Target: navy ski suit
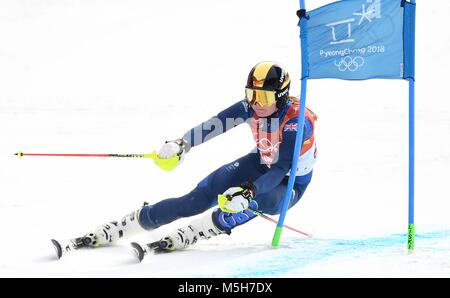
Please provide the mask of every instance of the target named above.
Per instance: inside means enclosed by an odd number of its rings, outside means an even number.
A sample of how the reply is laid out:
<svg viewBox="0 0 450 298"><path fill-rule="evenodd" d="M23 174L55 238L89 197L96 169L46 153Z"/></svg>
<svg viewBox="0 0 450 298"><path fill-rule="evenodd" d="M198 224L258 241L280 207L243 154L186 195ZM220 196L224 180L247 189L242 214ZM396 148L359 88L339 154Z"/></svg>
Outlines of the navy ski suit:
<svg viewBox="0 0 450 298"><path fill-rule="evenodd" d="M183 217L195 216L217 205L217 196L231 187L238 186L247 181L251 181L255 187L256 191L255 202L251 206L264 213L271 214L279 214L285 194L289 177L286 175L290 169L295 143L297 123L297 116L287 121L282 129L282 141L278 144L269 144L269 152L276 151L278 157L269 166L261 162L262 146L257 146L255 150L230 163L223 165L211 173L205 178L189 193L181 197L165 199L155 204L146 206L142 209L139 217L141 225L147 229L153 229ZM212 118L187 132L183 138L194 147L242 123L247 122L251 119L257 117L252 109L245 100L236 103ZM266 121L261 130L269 132L278 131L285 117L293 102L289 101L284 107L268 119L260 118ZM312 170L304 176L297 176L292 195L289 208L296 204L304 193L312 177ZM220 228L230 230L236 226L256 216L251 212L246 212L245 221L234 221L233 225L223 218L229 215L217 208L215 223L219 222ZM309 119L305 118L303 141L310 139L313 134L313 124ZM240 218L239 214L233 214L234 218Z"/></svg>

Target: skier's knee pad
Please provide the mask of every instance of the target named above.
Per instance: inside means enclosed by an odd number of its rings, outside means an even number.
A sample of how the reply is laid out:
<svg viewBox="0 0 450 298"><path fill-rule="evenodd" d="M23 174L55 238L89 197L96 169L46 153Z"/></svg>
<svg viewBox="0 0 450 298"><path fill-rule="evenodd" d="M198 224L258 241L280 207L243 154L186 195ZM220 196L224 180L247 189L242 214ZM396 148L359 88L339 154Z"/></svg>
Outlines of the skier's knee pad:
<svg viewBox="0 0 450 298"><path fill-rule="evenodd" d="M221 230L227 232L225 233L230 234L232 229L249 221L257 216L257 215L248 209L241 212L235 213L231 213L225 212L218 208L214 211L212 216L214 224ZM249 208L256 210L258 210L258 205L256 201L250 201Z"/></svg>

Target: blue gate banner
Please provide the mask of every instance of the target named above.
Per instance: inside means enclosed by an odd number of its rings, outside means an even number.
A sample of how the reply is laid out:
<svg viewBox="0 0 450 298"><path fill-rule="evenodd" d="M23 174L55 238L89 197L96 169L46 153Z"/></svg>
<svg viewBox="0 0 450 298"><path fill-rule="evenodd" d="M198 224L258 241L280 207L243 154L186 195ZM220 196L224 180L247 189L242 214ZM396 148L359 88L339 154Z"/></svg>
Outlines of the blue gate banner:
<svg viewBox="0 0 450 298"><path fill-rule="evenodd" d="M308 12L300 21L302 50L302 79L307 78L311 79L332 78L351 80L360 80L376 78L393 79L414 79L414 56L415 4L402 0L341 0Z"/></svg>

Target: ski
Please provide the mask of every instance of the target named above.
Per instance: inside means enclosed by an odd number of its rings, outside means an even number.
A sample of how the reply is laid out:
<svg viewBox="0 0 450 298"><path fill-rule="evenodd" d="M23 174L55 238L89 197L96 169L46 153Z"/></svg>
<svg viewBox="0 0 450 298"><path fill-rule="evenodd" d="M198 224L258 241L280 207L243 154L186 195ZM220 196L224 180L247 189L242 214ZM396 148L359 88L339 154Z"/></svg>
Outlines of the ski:
<svg viewBox="0 0 450 298"><path fill-rule="evenodd" d="M54 239L51 239L52 244L54 247L56 254L57 258L59 259L64 255L74 250L81 249L79 248L89 247L90 245L89 246L91 239L88 237L77 237L79 238L74 238L72 239L59 241Z"/></svg>
<svg viewBox="0 0 450 298"><path fill-rule="evenodd" d="M140 263L144 258L145 256L152 252L155 254L172 252L168 248L169 244L168 242L164 240L159 240L161 241L157 241L145 244L142 245L136 242L132 242L131 245Z"/></svg>

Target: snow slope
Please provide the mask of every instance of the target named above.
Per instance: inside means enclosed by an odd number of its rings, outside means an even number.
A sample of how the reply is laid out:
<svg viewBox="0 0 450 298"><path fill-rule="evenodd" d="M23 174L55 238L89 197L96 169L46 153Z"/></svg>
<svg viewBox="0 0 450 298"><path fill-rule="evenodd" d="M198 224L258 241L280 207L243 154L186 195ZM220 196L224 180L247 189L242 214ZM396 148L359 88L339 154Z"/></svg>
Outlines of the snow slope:
<svg viewBox="0 0 450 298"><path fill-rule="evenodd" d="M179 253L151 257L136 265L127 241L110 248L77 252L59 261L55 261L49 239L82 235L104 221L115 219L141 206L143 201L153 202L187 193L212 170L250 151L254 145L249 128L241 126L191 151L182 166L170 173L161 172L149 160L94 158L16 158L14 152L109 153L144 153L157 149L167 139L177 138L190 128L242 98L247 74L252 66L262 60L277 60L287 67L293 79L292 94L299 94L300 55L296 12L298 1L238 0L218 1L70 0L21 1L0 1L0 224L2 232L0 251L0 276L151 277L203 277L410 276L450 276L450 210L447 169L450 165L450 123L446 73L450 63L446 57L450 43L450 35L446 34L445 12L450 8L448 0L418 1L417 29L416 184L416 252L411 255L406 254L408 141L407 82L376 80L360 82L329 80L309 81L307 104L318 114L317 133L319 156L313 180L303 198L288 214L286 223L316 235L308 240L285 229L280 249L269 248L275 225L260 218L235 230L231 236L221 236ZM188 220L180 220L158 230L141 235L132 240L152 241ZM309 1L312 9L331 1Z"/></svg>

